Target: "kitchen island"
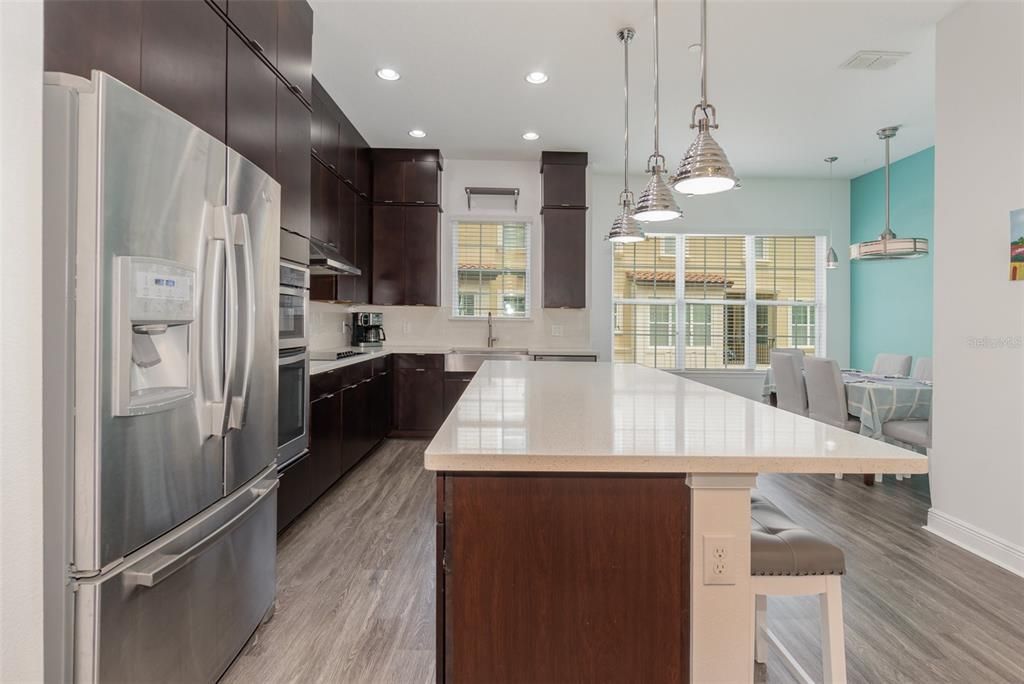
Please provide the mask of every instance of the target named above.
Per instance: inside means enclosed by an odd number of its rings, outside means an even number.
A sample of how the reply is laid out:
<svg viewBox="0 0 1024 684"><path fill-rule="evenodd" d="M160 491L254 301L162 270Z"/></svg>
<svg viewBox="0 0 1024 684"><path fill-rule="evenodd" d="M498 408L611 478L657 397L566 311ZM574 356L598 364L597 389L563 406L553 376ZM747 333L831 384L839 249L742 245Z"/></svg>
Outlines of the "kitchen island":
<svg viewBox="0 0 1024 684"><path fill-rule="evenodd" d="M633 365L554 363L485 362L425 452L425 468L437 472L438 623L438 682L590 681L699 682L750 682L753 677L753 597L750 590L750 495L758 473L925 473L926 457L661 371ZM725 572L705 572L704 547L726 549Z"/></svg>

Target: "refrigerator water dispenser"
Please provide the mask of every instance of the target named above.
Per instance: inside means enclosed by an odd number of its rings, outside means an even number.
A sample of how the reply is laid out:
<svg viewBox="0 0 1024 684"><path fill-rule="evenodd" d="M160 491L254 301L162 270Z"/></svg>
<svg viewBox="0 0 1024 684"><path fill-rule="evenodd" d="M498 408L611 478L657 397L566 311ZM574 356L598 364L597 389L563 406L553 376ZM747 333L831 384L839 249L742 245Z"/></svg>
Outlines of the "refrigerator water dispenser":
<svg viewBox="0 0 1024 684"><path fill-rule="evenodd" d="M113 415L126 416L140 415L169 409L192 397L193 391L190 382L190 334L195 318L195 270L165 259L133 256L115 257L114 308Z"/></svg>

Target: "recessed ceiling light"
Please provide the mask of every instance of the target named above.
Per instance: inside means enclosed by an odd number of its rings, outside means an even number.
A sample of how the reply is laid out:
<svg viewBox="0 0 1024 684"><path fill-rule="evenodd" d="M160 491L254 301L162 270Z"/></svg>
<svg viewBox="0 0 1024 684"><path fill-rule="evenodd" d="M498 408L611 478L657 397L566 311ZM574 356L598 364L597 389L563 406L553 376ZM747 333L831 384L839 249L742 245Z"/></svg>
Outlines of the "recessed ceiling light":
<svg viewBox="0 0 1024 684"><path fill-rule="evenodd" d="M400 74L395 70L391 68L382 68L377 70L376 75L383 80L391 81L395 81L400 79Z"/></svg>
<svg viewBox="0 0 1024 684"><path fill-rule="evenodd" d="M525 79L528 83L536 85L542 84L548 81L548 76L546 73L538 71L528 73L525 77Z"/></svg>
<svg viewBox="0 0 1024 684"><path fill-rule="evenodd" d="M539 134L533 131L530 131L523 133L522 138L528 141L534 141L539 139Z"/></svg>
<svg viewBox="0 0 1024 684"><path fill-rule="evenodd" d="M418 138L424 138L427 134L422 130L418 129L414 129L407 132L411 137Z"/></svg>

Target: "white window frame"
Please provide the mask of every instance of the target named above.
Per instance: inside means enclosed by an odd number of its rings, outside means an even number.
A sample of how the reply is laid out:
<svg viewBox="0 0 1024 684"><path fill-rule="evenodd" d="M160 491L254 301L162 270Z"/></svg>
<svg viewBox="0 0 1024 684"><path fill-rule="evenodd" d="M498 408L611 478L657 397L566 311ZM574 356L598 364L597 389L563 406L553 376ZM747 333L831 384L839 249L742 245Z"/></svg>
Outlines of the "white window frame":
<svg viewBox="0 0 1024 684"><path fill-rule="evenodd" d="M474 224L520 224L524 226L526 260L525 277L525 315L513 317L498 313L493 314L494 319L504 321L530 321L532 317L532 300L534 284L533 263L533 233L534 221L526 217L488 216L456 216L449 220L447 239L449 244L448 254L450 262L447 266L447 279L449 283L448 297L451 308L450 320L482 320L487 318L486 313L471 316L460 315L458 279L458 226L463 223ZM504 227L498 233L498 247L504 247ZM502 305L506 293L502 293Z"/></svg>
<svg viewBox="0 0 1024 684"><path fill-rule="evenodd" d="M758 300L756 285L757 249L756 238L812 237L800 235L762 235L696 234L688 235L647 233L649 237L675 237L676 278L674 299L658 298L631 298L617 299L613 296L611 302L613 313L610 333L612 337L611 346L614 350L615 325L614 320L614 307L618 304L655 305L676 304L677 340L675 345L676 363L675 369L696 372L757 372L756 323L758 306L805 306L814 308L814 343L816 355L826 356L827 291L824 265L826 246L826 236L815 236L815 298L813 302L793 300ZM685 297L686 261L686 237L744 237L744 243L747 291L744 299L702 299ZM689 304L744 306L744 362L742 366L726 368L687 368L685 364L688 330L685 307ZM614 256L611 265L614 274ZM659 254L662 247L663 243L658 246Z"/></svg>

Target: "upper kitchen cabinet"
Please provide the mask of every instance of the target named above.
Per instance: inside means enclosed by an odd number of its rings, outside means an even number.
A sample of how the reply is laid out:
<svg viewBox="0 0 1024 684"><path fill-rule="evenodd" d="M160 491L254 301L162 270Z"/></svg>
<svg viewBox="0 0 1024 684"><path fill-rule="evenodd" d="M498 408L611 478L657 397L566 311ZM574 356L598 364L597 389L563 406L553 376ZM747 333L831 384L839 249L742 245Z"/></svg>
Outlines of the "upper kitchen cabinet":
<svg viewBox="0 0 1024 684"><path fill-rule="evenodd" d="M545 208L542 218L543 226L543 307L548 308L586 308L586 209Z"/></svg>
<svg viewBox="0 0 1024 684"><path fill-rule="evenodd" d="M373 149L372 153L373 171L373 200L380 203L440 205L441 189L441 173L443 169L443 158L438 150L403 149Z"/></svg>
<svg viewBox="0 0 1024 684"><path fill-rule="evenodd" d="M277 179L276 162L276 132L277 80L275 75L245 42L233 32L228 36L227 67L227 145Z"/></svg>
<svg viewBox="0 0 1024 684"><path fill-rule="evenodd" d="M292 92L285 83L277 82L277 95L276 177L281 186L281 224L283 228L308 237L310 232L310 198L311 186L310 155L310 110Z"/></svg>
<svg viewBox="0 0 1024 684"><path fill-rule="evenodd" d="M586 169L588 161L588 153L562 152L554 152L544 151L541 157L542 191L542 206L562 208L586 208Z"/></svg>
<svg viewBox="0 0 1024 684"><path fill-rule="evenodd" d="M371 148L365 139L360 134L357 141L356 157L355 188L361 196L368 199L370 197L372 174Z"/></svg>
<svg viewBox="0 0 1024 684"><path fill-rule="evenodd" d="M225 142L226 96L227 27L210 5L199 1L185 2L178 0L147 0L142 3L142 32L139 89L143 93L220 140ZM109 40L119 41L128 39L117 36Z"/></svg>
<svg viewBox="0 0 1024 684"><path fill-rule="evenodd" d="M293 92L307 102L312 103L312 54L313 10L305 0L277 0L277 68Z"/></svg>
<svg viewBox="0 0 1024 684"><path fill-rule="evenodd" d="M88 78L92 69L103 71L135 89L140 88L140 56L142 25L142 2L135 0L47 0L43 3L44 19L44 68L49 71L64 72Z"/></svg>
<svg viewBox="0 0 1024 684"><path fill-rule="evenodd" d="M338 142L338 155L337 162L338 174L345 183L355 188L356 174L356 154L361 136L345 115L339 111L338 122L339 137Z"/></svg>
<svg viewBox="0 0 1024 684"><path fill-rule="evenodd" d="M355 303L368 303L370 299L370 286L372 270L372 256L373 252L372 235L372 210L369 201L362 197L358 197L355 206L355 264L361 271L361 275L353 278L353 287L352 298Z"/></svg>
<svg viewBox="0 0 1024 684"><path fill-rule="evenodd" d="M373 266L371 300L374 305L414 305L439 306L439 267L438 263L439 209L435 206L396 206L378 205L373 208L372 261Z"/></svg>
<svg viewBox="0 0 1024 684"><path fill-rule="evenodd" d="M278 0L227 0L227 13L230 20L245 36L250 47L262 56L271 64L277 65L278 25Z"/></svg>

